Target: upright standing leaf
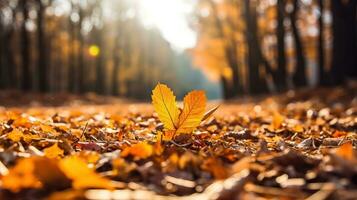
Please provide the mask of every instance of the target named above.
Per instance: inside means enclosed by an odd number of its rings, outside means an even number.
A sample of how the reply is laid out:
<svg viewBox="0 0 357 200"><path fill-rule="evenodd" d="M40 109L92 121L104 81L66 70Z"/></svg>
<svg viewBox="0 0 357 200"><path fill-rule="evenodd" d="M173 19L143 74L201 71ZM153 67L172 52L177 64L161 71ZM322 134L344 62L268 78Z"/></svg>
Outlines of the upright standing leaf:
<svg viewBox="0 0 357 200"><path fill-rule="evenodd" d="M178 107L176 103L176 98L170 88L163 84L158 84L153 91L152 96L152 101L154 108L157 113L160 120L164 125L165 128L169 130L175 130L177 127L178 120L180 112Z"/></svg>
<svg viewBox="0 0 357 200"><path fill-rule="evenodd" d="M202 120L203 121L207 119L218 109L220 105L219 105L215 107L206 112L203 117Z"/></svg>
<svg viewBox="0 0 357 200"><path fill-rule="evenodd" d="M205 91L193 91L189 93L184 97L184 106L182 112L179 117L179 121L177 127L176 133L188 133L194 130L200 123L204 115L206 106L206 96L204 92Z"/></svg>

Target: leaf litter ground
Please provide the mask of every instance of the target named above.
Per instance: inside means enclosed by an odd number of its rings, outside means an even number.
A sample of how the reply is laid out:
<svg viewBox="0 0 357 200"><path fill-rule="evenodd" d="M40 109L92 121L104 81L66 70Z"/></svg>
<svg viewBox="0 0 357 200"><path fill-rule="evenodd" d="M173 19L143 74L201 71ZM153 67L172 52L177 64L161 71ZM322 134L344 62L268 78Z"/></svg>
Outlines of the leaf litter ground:
<svg viewBox="0 0 357 200"><path fill-rule="evenodd" d="M310 91L290 92L281 95L251 99L244 99L223 103L214 115L200 124L192 134L179 134L172 140L165 140L164 128L150 104L136 103L109 98L102 98L91 95L84 97L26 95L18 99L16 93L3 93L2 105L12 105L0 109L0 178L1 182L0 199L181 199L307 199L311 200L328 199L354 199L357 195L357 157L356 153L357 111L356 87L348 88L322 89ZM210 102L208 107L213 107L222 103Z"/></svg>

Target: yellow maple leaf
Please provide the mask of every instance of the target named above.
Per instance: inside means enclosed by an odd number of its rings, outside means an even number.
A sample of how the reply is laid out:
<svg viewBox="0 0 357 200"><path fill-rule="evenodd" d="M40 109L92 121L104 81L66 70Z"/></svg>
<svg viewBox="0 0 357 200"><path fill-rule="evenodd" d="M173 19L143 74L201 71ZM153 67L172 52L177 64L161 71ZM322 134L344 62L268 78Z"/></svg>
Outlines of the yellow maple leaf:
<svg viewBox="0 0 357 200"><path fill-rule="evenodd" d="M164 125L165 129L171 130L176 129L180 112L178 107L176 103L176 98L173 93L172 90L165 85L159 83L152 92L152 101L154 108L157 113L160 120Z"/></svg>
<svg viewBox="0 0 357 200"><path fill-rule="evenodd" d="M63 156L64 152L61 148L60 149L57 143L55 143L55 144L47 148L46 148L43 150L46 157L51 158L57 158Z"/></svg>
<svg viewBox="0 0 357 200"><path fill-rule="evenodd" d="M176 133L188 133L194 130L200 123L204 115L206 106L206 96L204 92L205 91L193 91L189 93L184 97L184 106L182 112L179 117L179 121L177 127Z"/></svg>

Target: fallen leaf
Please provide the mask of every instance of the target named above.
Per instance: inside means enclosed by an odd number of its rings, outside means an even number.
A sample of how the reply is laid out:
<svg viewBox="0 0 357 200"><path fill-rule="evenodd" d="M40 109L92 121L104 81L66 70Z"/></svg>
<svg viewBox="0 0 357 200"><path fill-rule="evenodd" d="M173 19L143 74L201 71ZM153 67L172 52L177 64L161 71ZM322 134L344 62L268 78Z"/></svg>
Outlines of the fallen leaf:
<svg viewBox="0 0 357 200"><path fill-rule="evenodd" d="M226 168L223 165L221 160L213 158L209 158L205 160L202 166L202 170L203 169L210 172L216 179L224 179L228 177L228 172Z"/></svg>
<svg viewBox="0 0 357 200"><path fill-rule="evenodd" d="M155 88L152 93L152 101L154 108L157 113L160 120L164 125L165 129L172 130L176 129L180 112L178 107L176 103L176 98L173 93L172 90L165 85L163 84L158 84Z"/></svg>
<svg viewBox="0 0 357 200"><path fill-rule="evenodd" d="M11 139L13 142L19 142L24 135L21 131L17 129L13 129L9 134L8 132L7 138Z"/></svg>
<svg viewBox="0 0 357 200"><path fill-rule="evenodd" d="M333 133L333 137L335 138L344 137L347 135L347 132L337 130Z"/></svg>
<svg viewBox="0 0 357 200"><path fill-rule="evenodd" d="M164 149L163 144L162 146L161 141L157 140L159 141L156 141L153 147L153 152L154 150L155 155L161 155L163 153Z"/></svg>
<svg viewBox="0 0 357 200"><path fill-rule="evenodd" d="M40 180L44 188L59 189L65 189L70 187L71 185L71 181L64 173L60 168L59 165L59 160L57 159L51 159L44 157L35 157L32 159L35 165L34 173L36 177Z"/></svg>
<svg viewBox="0 0 357 200"><path fill-rule="evenodd" d="M336 154L341 157L348 160L352 160L354 159L354 155L353 146L351 142L347 142L349 143L346 143L342 145L336 149Z"/></svg>
<svg viewBox="0 0 357 200"><path fill-rule="evenodd" d="M66 175L69 178L73 181L72 186L76 189L99 188L113 189L114 188L114 184L109 180L98 175L94 170L89 168L86 163L82 159L75 156L71 156L63 159L59 161L59 166L61 169Z"/></svg>
<svg viewBox="0 0 357 200"><path fill-rule="evenodd" d="M221 105L219 105L215 107L206 112L203 117L202 120L203 121L209 118L220 106Z"/></svg>
<svg viewBox="0 0 357 200"><path fill-rule="evenodd" d="M7 137L14 142L18 142L22 139L26 142L31 142L32 139L36 139L40 137L36 135L26 134L23 133L23 132L18 129L13 129L10 133L9 132Z"/></svg>
<svg viewBox="0 0 357 200"><path fill-rule="evenodd" d="M55 143L55 144L47 148L46 148L43 150L46 157L51 158L58 158L63 157L64 153L64 149L63 151L60 147L59 149L58 143Z"/></svg>
<svg viewBox="0 0 357 200"><path fill-rule="evenodd" d="M218 108L218 106L212 109L205 114L206 103L207 99L204 91L193 91L187 94L184 98L184 103L183 109L179 108L176 103L174 95L170 88L163 84L158 84L153 91L152 97L152 101L154 108L157 113L160 120L164 125L166 129L163 140L171 140L176 134L187 133L191 132L200 124L203 119L206 119L214 113Z"/></svg>
<svg viewBox="0 0 357 200"><path fill-rule="evenodd" d="M9 170L9 172L6 176L2 177L2 186L3 188L11 190L13 192L18 192L23 189L36 188L41 188L42 186L41 182L37 178L34 173L35 168L35 164L31 158L26 158L18 161L18 162L14 167Z"/></svg>
<svg viewBox="0 0 357 200"><path fill-rule="evenodd" d="M121 154L122 157L126 157L130 155L138 159L145 159L149 157L153 154L154 151L153 146L145 142L141 142L143 143L138 143L124 149Z"/></svg>
<svg viewBox="0 0 357 200"><path fill-rule="evenodd" d="M279 129L284 121L284 117L280 114L277 112L275 112L273 116L273 121L272 119L271 127L273 130L278 129Z"/></svg>
<svg viewBox="0 0 357 200"><path fill-rule="evenodd" d="M304 129L302 125L296 125L293 127L293 131L298 132L300 133L304 131Z"/></svg>
<svg viewBox="0 0 357 200"><path fill-rule="evenodd" d="M206 102L207 100L204 91L193 91L189 93L184 97L184 105L183 110L179 117L179 121L177 127L176 133L188 133L193 131L200 123L203 117L205 110L206 106Z"/></svg>

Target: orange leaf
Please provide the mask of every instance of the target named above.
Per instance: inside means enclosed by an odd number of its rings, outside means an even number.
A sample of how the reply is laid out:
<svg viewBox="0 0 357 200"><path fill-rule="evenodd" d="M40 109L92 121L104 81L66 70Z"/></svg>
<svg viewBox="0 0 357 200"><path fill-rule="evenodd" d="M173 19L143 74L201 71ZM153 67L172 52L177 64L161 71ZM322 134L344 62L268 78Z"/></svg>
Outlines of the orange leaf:
<svg viewBox="0 0 357 200"><path fill-rule="evenodd" d="M176 129L180 112L178 107L176 103L176 98L173 93L172 90L165 85L163 84L158 84L155 88L152 93L152 101L154 108L157 113L160 120L163 123L165 128L169 130L173 130Z"/></svg>
<svg viewBox="0 0 357 200"><path fill-rule="evenodd" d="M21 131L18 129L14 129L9 133L8 133L7 137L13 141L14 142L18 142L22 139L26 142L31 142L32 139L36 139L39 138L37 135L25 134Z"/></svg>
<svg viewBox="0 0 357 200"><path fill-rule="evenodd" d="M333 137L336 138L341 137L345 137L347 134L347 132L341 131L336 130L333 134Z"/></svg>
<svg viewBox="0 0 357 200"><path fill-rule="evenodd" d="M200 123L204 115L206 106L206 97L204 91L193 91L189 93L184 97L184 106L182 112L179 117L179 122L177 128L178 126L176 133L188 133L193 131Z"/></svg>
<svg viewBox="0 0 357 200"><path fill-rule="evenodd" d="M114 188L114 184L109 180L100 176L92 169L88 168L88 167L85 161L75 156L71 156L63 159L59 161L59 166L68 178L72 179L72 186L76 189L97 188L103 188L110 189Z"/></svg>
<svg viewBox="0 0 357 200"><path fill-rule="evenodd" d="M19 160L19 161L14 167L9 170L9 174L8 174L2 178L2 187L10 190L14 192L18 192L22 189L34 188L38 188L42 187L42 186L41 182L37 179L34 173L35 168L35 164L32 159L28 158L24 158L26 159Z"/></svg>
<svg viewBox="0 0 357 200"><path fill-rule="evenodd" d="M153 154L154 150L152 146L144 142L143 143L133 144L135 145L125 148L121 154L122 157L126 157L130 155L133 156L138 159L145 159L149 157Z"/></svg>
<svg viewBox="0 0 357 200"><path fill-rule="evenodd" d="M13 141L14 142L19 142L24 135L21 131L17 129L13 129L10 133L8 133L7 137Z"/></svg>
<svg viewBox="0 0 357 200"><path fill-rule="evenodd" d="M281 126L284 121L284 117L282 115L277 112L275 112L273 116L273 120L271 124L271 126L273 130L276 129L280 128Z"/></svg>
<svg viewBox="0 0 357 200"><path fill-rule="evenodd" d="M223 165L221 160L213 158L209 158L205 160L202 166L203 169L210 172L216 179L224 179L228 177L228 172L224 166Z"/></svg>
<svg viewBox="0 0 357 200"><path fill-rule="evenodd" d="M57 143L56 143L50 147L46 148L43 150L46 157L51 158L55 158L62 157L64 155L64 151L60 148L59 148Z"/></svg>
<svg viewBox="0 0 357 200"><path fill-rule="evenodd" d="M347 142L349 143L346 143L337 148L336 153L338 155L343 158L348 160L352 160L354 159L354 155L353 146L351 142Z"/></svg>
<svg viewBox="0 0 357 200"><path fill-rule="evenodd" d="M158 84L153 91L152 100L153 105L155 110L158 114L160 120L164 125L166 129L164 136L162 139L163 141L170 140L177 134L184 133L190 133L200 124L203 119L206 119L214 113L218 108L218 106L212 109L205 114L205 110L206 104L207 99L204 91L193 91L187 94L184 98L184 103L183 109L177 107L174 94L166 85L162 84Z"/></svg>

